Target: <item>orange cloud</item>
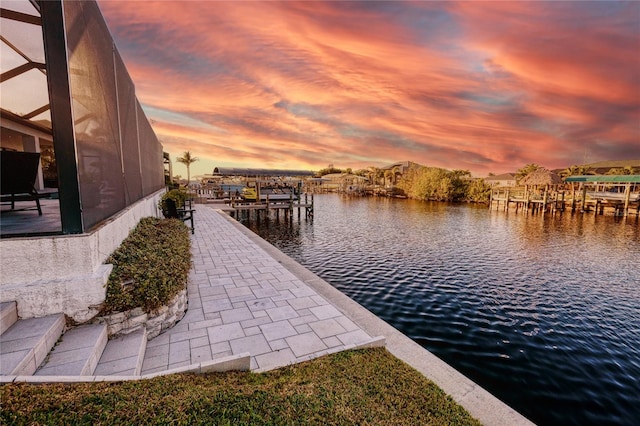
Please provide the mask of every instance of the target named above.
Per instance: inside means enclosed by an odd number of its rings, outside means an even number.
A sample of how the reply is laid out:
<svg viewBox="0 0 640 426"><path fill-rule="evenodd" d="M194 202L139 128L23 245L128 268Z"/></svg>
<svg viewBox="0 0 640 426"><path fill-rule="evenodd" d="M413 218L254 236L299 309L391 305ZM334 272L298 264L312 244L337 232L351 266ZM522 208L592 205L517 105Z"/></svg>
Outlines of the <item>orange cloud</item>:
<svg viewBox="0 0 640 426"><path fill-rule="evenodd" d="M408 159L425 164L449 168L466 168L478 173L512 171L531 161L553 168L581 162L587 152L590 160L640 157L640 55L640 35L634 17L640 13L640 3L427 2L124 2L103 0L99 3L132 77L141 100L166 150L175 155L188 149L203 159L193 167L201 174L218 165L317 169L330 164L356 168Z"/></svg>

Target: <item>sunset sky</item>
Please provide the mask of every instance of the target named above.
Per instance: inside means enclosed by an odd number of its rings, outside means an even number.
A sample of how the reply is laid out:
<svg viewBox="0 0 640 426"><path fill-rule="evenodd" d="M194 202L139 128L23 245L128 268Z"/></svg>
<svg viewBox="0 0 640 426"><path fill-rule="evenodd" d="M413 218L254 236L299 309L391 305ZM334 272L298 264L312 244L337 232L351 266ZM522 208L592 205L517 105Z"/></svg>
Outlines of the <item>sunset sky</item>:
<svg viewBox="0 0 640 426"><path fill-rule="evenodd" d="M604 160L640 159L640 2L372 2L116 1L99 0L99 5L136 86L138 96L165 150L175 158L187 149L201 160L192 166L191 175L211 173L214 166L303 169L318 170L332 164L339 168L377 166L406 160L449 169L469 169L475 176L513 171L529 163L555 168ZM186 176L185 166L176 165L173 172Z"/></svg>

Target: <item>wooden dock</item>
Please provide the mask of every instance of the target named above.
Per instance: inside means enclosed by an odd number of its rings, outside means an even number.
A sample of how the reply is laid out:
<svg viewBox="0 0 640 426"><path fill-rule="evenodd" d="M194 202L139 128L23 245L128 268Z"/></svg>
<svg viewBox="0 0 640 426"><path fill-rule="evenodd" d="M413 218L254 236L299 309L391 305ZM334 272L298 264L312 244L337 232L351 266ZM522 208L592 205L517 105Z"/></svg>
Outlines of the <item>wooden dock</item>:
<svg viewBox="0 0 640 426"><path fill-rule="evenodd" d="M279 200L271 201L268 196L265 201L247 201L240 198L230 198L208 202L207 204L217 204L220 209L230 213L234 218L241 214L245 214L250 217L253 213L258 220L263 216L268 216L273 212L278 219L282 213L285 219L293 218L295 211L300 219L304 211L304 218L312 219L314 214L314 199L313 195L304 194L304 200L291 198L288 200Z"/></svg>
<svg viewBox="0 0 640 426"><path fill-rule="evenodd" d="M543 192L539 191L531 191L527 189L519 188L496 188L491 191L489 205L490 209L495 204L497 210L499 210L501 205L504 210L508 210L513 206L516 212L520 210L525 210L533 212L546 211L564 211L566 207L566 196L565 191L552 191L547 188Z"/></svg>
<svg viewBox="0 0 640 426"><path fill-rule="evenodd" d="M587 185L582 185L581 187L568 189L564 187L547 187L543 189L513 188L493 188L490 195L489 208L502 209L506 211L515 208L515 212L522 211L535 213L540 212L563 212L569 209L573 212L587 213L592 212L602 215L606 213L624 217L634 214L640 217L640 201L631 200L630 190L626 189L625 195L617 199L610 198L605 195L587 191Z"/></svg>

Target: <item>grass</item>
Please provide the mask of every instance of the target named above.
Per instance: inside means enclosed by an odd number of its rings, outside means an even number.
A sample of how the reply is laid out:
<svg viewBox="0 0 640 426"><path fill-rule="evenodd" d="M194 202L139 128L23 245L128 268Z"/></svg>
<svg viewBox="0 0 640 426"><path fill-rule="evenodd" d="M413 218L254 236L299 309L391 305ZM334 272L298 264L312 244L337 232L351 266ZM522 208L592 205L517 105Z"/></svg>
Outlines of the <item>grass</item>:
<svg viewBox="0 0 640 426"><path fill-rule="evenodd" d="M476 425L480 424L433 383L382 348L343 352L262 374L238 372L199 375L184 374L161 377L149 380L113 383L71 384L7 384L0 388L1 406L0 425L69 425L163 424L182 425L300 425L304 424L341 425L349 424L368 425Z"/></svg>

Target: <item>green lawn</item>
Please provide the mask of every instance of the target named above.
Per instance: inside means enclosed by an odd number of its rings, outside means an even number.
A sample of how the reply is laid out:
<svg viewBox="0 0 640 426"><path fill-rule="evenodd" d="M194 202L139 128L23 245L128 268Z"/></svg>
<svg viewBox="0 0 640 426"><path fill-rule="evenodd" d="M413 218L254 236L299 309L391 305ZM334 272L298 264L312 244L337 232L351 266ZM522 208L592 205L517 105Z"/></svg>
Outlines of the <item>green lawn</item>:
<svg viewBox="0 0 640 426"><path fill-rule="evenodd" d="M203 424L232 425L356 424L363 425L479 425L467 412L417 371L393 356L383 348L343 352L262 374L239 372L197 375L193 374L179 374L147 380L116 383L33 385L23 384L8 384L0 387L1 412L0 425L20 424L65 425L73 424L110 425L164 424L181 425Z"/></svg>

